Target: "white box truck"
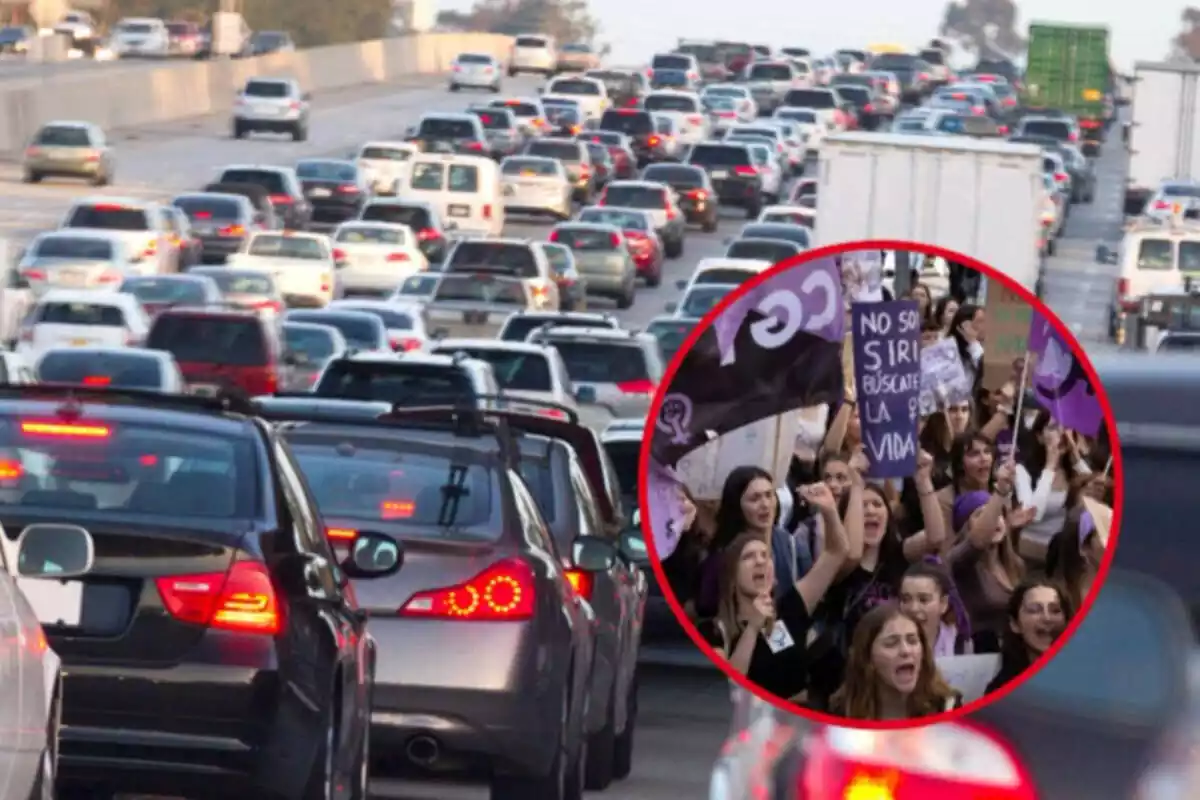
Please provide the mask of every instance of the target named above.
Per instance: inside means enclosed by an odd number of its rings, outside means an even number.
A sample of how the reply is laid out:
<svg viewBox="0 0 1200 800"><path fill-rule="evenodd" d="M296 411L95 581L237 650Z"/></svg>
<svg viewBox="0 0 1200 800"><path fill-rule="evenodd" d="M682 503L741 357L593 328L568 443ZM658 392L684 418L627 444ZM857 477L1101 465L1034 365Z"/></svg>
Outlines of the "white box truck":
<svg viewBox="0 0 1200 800"><path fill-rule="evenodd" d="M1140 215L1149 199L1162 181L1172 179L1190 180L1200 177L1200 149L1197 145L1197 131L1200 112L1200 65L1189 63L1163 63L1139 62L1135 65L1131 118L1128 141L1129 162L1124 201L1124 213L1128 216Z"/></svg>
<svg viewBox="0 0 1200 800"><path fill-rule="evenodd" d="M868 239L908 240L938 246L968 255L1006 274L1032 292L1039 292L1042 263L1042 210L1046 198L1041 147L992 139L883 133L842 133L826 137L819 159L818 209L815 230L816 246Z"/></svg>

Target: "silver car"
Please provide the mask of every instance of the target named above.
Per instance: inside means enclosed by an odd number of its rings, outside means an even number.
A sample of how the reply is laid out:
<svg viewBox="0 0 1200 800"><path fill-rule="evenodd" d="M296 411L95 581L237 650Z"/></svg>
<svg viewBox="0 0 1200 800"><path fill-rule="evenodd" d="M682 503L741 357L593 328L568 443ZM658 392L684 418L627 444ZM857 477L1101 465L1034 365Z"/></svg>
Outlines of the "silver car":
<svg viewBox="0 0 1200 800"><path fill-rule="evenodd" d="M496 379L504 394L518 402L510 404L509 409L566 418L566 413L554 414L552 409L536 406L529 408L522 407L519 401L525 399L538 403L549 403L573 411L577 411L572 383L562 358L554 347L539 343L506 341L498 339L450 338L438 341L431 352L435 354L452 355L460 353L491 364Z"/></svg>
<svg viewBox="0 0 1200 800"><path fill-rule="evenodd" d="M486 89L498 93L501 87L502 66L494 56L481 53L464 53L459 55L452 61L449 82L449 90L454 92L464 88Z"/></svg>
<svg viewBox="0 0 1200 800"><path fill-rule="evenodd" d="M19 276L36 298L53 288L87 289L115 289L128 277L136 272L141 259L134 256L121 238L101 232L58 230L38 235L28 247L18 267Z"/></svg>
<svg viewBox="0 0 1200 800"><path fill-rule="evenodd" d="M292 79L268 78L251 78L237 96L233 112L232 132L234 139L240 139L251 133L260 131L290 134L294 141L307 141L311 94L301 90L298 82Z"/></svg>
<svg viewBox="0 0 1200 800"><path fill-rule="evenodd" d="M114 171L114 157L104 133L99 127L90 122L49 122L40 128L25 151L23 162L24 183L38 183L47 177L68 177L88 179L94 186L105 186L112 182Z"/></svg>
<svg viewBox="0 0 1200 800"><path fill-rule="evenodd" d="M613 298L621 309L629 308L634 301L636 290L637 267L628 243L621 229L612 224L571 222L558 225L549 236L551 241L569 247L574 255L577 269L586 280L590 294Z"/></svg>
<svg viewBox="0 0 1200 800"><path fill-rule="evenodd" d="M287 322L281 325L285 360L290 361L292 368L280 390L290 392L307 392L311 391L324 368L332 359L344 357L349 347L340 330L332 326L306 322Z"/></svg>
<svg viewBox="0 0 1200 800"><path fill-rule="evenodd" d="M616 417L644 417L648 412L655 390L664 373L659 344L655 337L644 332L607 328L548 327L534 331L528 341L552 345L559 351L575 390L578 403L605 405Z"/></svg>
<svg viewBox="0 0 1200 800"><path fill-rule="evenodd" d="M548 214L560 220L566 220L571 216L573 195L574 191L565 167L560 160L538 156L512 156L504 159L500 167L503 202L506 214Z"/></svg>

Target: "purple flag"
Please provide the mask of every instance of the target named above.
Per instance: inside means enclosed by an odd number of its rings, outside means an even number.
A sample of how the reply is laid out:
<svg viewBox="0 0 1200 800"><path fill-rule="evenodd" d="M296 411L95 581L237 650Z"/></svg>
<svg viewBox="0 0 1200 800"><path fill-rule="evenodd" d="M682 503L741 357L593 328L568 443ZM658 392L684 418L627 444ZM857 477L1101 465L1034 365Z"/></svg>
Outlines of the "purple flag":
<svg viewBox="0 0 1200 800"><path fill-rule="evenodd" d="M1032 316L1028 347L1029 352L1037 356L1033 371L1032 390L1039 403L1060 425L1088 436L1097 436L1104 421L1104 415L1094 389L1073 348L1047 319L1035 311Z"/></svg>
<svg viewBox="0 0 1200 800"><path fill-rule="evenodd" d="M647 510L646 517L643 521L643 531L648 524L649 530L649 537L653 542L654 551L659 561L665 560L674 552L682 533L684 516L681 498L682 484L671 469L664 467L651 458L649 462L647 474Z"/></svg>
<svg viewBox="0 0 1200 800"><path fill-rule="evenodd" d="M856 303L851 306L855 377L862 435L870 465L869 478L900 478L912 475L916 469L918 450L917 438L920 415L921 362L920 347L921 322L917 301L904 300L878 303Z"/></svg>

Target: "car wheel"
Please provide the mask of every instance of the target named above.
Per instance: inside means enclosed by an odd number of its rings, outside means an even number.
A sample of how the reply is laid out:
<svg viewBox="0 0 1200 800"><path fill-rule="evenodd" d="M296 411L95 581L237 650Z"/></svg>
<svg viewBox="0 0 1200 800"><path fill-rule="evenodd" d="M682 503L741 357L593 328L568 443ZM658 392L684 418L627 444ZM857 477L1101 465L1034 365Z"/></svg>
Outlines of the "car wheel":
<svg viewBox="0 0 1200 800"><path fill-rule="evenodd" d="M369 715L364 725L363 739L356 760L352 778L354 782L351 794L351 800L369 800L370 796L369 786L370 782L371 754L370 720ZM370 700L365 707L371 708Z"/></svg>
<svg viewBox="0 0 1200 800"><path fill-rule="evenodd" d="M335 702L330 702L323 715L323 730L304 791L303 800L327 800L336 794L336 779L334 761L337 737L336 720L339 716L335 710Z"/></svg>
<svg viewBox="0 0 1200 800"><path fill-rule="evenodd" d="M490 91L495 94L499 94L501 91L501 85L498 81L490 87Z"/></svg>
<svg viewBox="0 0 1200 800"><path fill-rule="evenodd" d="M758 204L754 204L746 208L746 219L751 220L757 219L761 212L761 206Z"/></svg>
<svg viewBox="0 0 1200 800"><path fill-rule="evenodd" d="M516 77L518 74L518 70L510 67L507 71L507 75L510 77Z"/></svg>
<svg viewBox="0 0 1200 800"><path fill-rule="evenodd" d="M661 285L662 279L662 263L656 265L652 272L647 275L645 279L648 287L655 288Z"/></svg>
<svg viewBox="0 0 1200 800"><path fill-rule="evenodd" d="M1046 249L1047 255L1052 256L1056 254L1057 246L1056 239L1050 237L1047 241Z"/></svg>
<svg viewBox="0 0 1200 800"><path fill-rule="evenodd" d="M615 745L613 763L613 777L617 780L623 780L631 774L632 770L634 747L634 737L638 713L638 682L636 674L629 689L626 701L627 705L626 724L621 734L617 736Z"/></svg>
<svg viewBox="0 0 1200 800"><path fill-rule="evenodd" d="M457 84L453 83L449 85L449 92L459 92L461 87Z"/></svg>
<svg viewBox="0 0 1200 800"><path fill-rule="evenodd" d="M299 123L292 129L292 139L296 142L302 142L307 141L308 135L307 127L305 123Z"/></svg>
<svg viewBox="0 0 1200 800"><path fill-rule="evenodd" d="M604 791L613 782L613 764L616 743L615 720L615 711L616 697L610 697L607 707L605 723L601 729L587 738L587 759L585 775L585 788L590 791Z"/></svg>
<svg viewBox="0 0 1200 800"><path fill-rule="evenodd" d="M35 184L41 182L43 176L39 173L32 171L27 171L22 178L25 183Z"/></svg>
<svg viewBox="0 0 1200 800"><path fill-rule="evenodd" d="M616 303L618 310L624 310L631 308L634 303L636 296L636 288L634 282L631 281L629 285L621 296L617 298Z"/></svg>
<svg viewBox="0 0 1200 800"><path fill-rule="evenodd" d="M91 179L91 184L96 187L102 187L106 186L111 182L107 174L103 172L100 172Z"/></svg>
<svg viewBox="0 0 1200 800"><path fill-rule="evenodd" d="M240 122L234 122L232 129L232 137L235 139L243 139L246 137L248 130Z"/></svg>
<svg viewBox="0 0 1200 800"><path fill-rule="evenodd" d="M667 258L674 259L682 257L684 249L684 240L682 235L666 243L665 248L665 254Z"/></svg>
<svg viewBox="0 0 1200 800"><path fill-rule="evenodd" d="M490 789L490 800L568 800L577 800L580 795L571 796L568 783L573 766L570 762L570 707L571 699L568 686L564 686L560 714L558 740L548 773L542 776L496 776L492 778Z"/></svg>
<svg viewBox="0 0 1200 800"><path fill-rule="evenodd" d="M718 218L715 213L711 218L705 220L702 224L701 230L705 233L712 233L717 231L718 227Z"/></svg>

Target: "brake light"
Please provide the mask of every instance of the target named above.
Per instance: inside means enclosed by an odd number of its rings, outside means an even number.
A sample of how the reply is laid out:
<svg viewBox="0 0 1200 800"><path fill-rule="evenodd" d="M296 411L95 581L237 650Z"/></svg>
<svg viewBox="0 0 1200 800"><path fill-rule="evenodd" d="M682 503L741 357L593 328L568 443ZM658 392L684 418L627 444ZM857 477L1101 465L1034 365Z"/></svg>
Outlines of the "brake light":
<svg viewBox="0 0 1200 800"><path fill-rule="evenodd" d="M266 300L253 303L250 304L250 308L257 311L270 310L278 313L283 311L283 305L281 302L273 300Z"/></svg>
<svg viewBox="0 0 1200 800"><path fill-rule="evenodd" d="M693 199L699 200L703 200L707 198L707 191L700 189L690 190L687 194L687 196Z"/></svg>
<svg viewBox="0 0 1200 800"><path fill-rule="evenodd" d="M339 248L335 248L332 252L332 257L335 262L342 262L347 260L347 255L345 251Z"/></svg>
<svg viewBox="0 0 1200 800"><path fill-rule="evenodd" d="M360 190L356 186L343 184L338 187L337 190L339 193L346 194L359 194Z"/></svg>
<svg viewBox="0 0 1200 800"><path fill-rule="evenodd" d="M99 284L106 284L119 283L123 281L123 276L118 272L109 270L102 273L97 279Z"/></svg>
<svg viewBox="0 0 1200 800"><path fill-rule="evenodd" d="M556 243L559 242L559 231L555 230L549 234L548 241L552 243Z"/></svg>
<svg viewBox="0 0 1200 800"><path fill-rule="evenodd" d="M51 421L23 421L20 426L21 431L24 435L34 437L94 440L107 439L111 436L111 430L108 426L100 424L85 424L63 423Z"/></svg>
<svg viewBox="0 0 1200 800"><path fill-rule="evenodd" d="M249 395L261 395L274 394L278 389L278 378L273 367L268 366L264 367L254 367L244 368L241 372L241 386Z"/></svg>
<svg viewBox="0 0 1200 800"><path fill-rule="evenodd" d="M870 113L874 111L873 105L869 103L866 103L863 108L864 112Z"/></svg>
<svg viewBox="0 0 1200 800"><path fill-rule="evenodd" d="M327 538L331 541L341 543L352 543L357 539L358 531L354 529L344 528L327 528L326 532Z"/></svg>
<svg viewBox="0 0 1200 800"><path fill-rule="evenodd" d="M565 419L567 416L565 412L556 408L543 408L538 411L544 416L555 419Z"/></svg>
<svg viewBox="0 0 1200 800"><path fill-rule="evenodd" d="M289 109L292 111L301 111L301 105L298 101L294 101L289 104Z"/></svg>
<svg viewBox="0 0 1200 800"><path fill-rule="evenodd" d="M417 232L417 237L419 241L428 241L440 238L440 234L436 229L430 228L425 228Z"/></svg>
<svg viewBox="0 0 1200 800"><path fill-rule="evenodd" d="M955 800L964 796L994 800L1035 800L1037 793L1011 747L998 737L977 727L954 723L941 723L905 731L872 731L827 727L812 735L798 776L800 797L845 800L892 800L897 797L919 797L923 800Z"/></svg>
<svg viewBox="0 0 1200 800"><path fill-rule="evenodd" d="M1056 172L1054 175L1054 179L1060 183L1065 182L1069 179L1069 175L1064 172Z"/></svg>
<svg viewBox="0 0 1200 800"><path fill-rule="evenodd" d="M736 117L736 113L732 111L722 111L717 113L717 117L725 119L730 119Z"/></svg>
<svg viewBox="0 0 1200 800"><path fill-rule="evenodd" d="M1154 203L1153 209L1158 210L1166 210L1172 208L1172 204L1164 200L1159 200Z"/></svg>
<svg viewBox="0 0 1200 800"><path fill-rule="evenodd" d="M210 212L203 211L199 211L194 213L194 219L198 219L205 220L213 218Z"/></svg>
<svg viewBox="0 0 1200 800"><path fill-rule="evenodd" d="M415 505L412 501L400 500L385 500L380 503L380 515L382 520L410 519L415 514Z"/></svg>
<svg viewBox="0 0 1200 800"><path fill-rule="evenodd" d="M694 125L699 125L703 123L703 116L696 114L687 116L687 123Z"/></svg>
<svg viewBox="0 0 1200 800"><path fill-rule="evenodd" d="M534 613L536 596L535 576L531 567L521 559L513 558L498 562L469 580L454 586L416 593L400 608L399 615L413 617L505 622L531 619Z"/></svg>
<svg viewBox="0 0 1200 800"><path fill-rule="evenodd" d="M245 227L239 224L225 226L218 231L219 235L232 237L245 235L246 231Z"/></svg>
<svg viewBox="0 0 1200 800"><path fill-rule="evenodd" d="M251 561L240 561L233 564L228 573L214 573L161 577L155 580L165 608L174 618L182 622L236 632L275 635L281 628L279 602L270 576L264 564Z"/></svg>
<svg viewBox="0 0 1200 800"><path fill-rule="evenodd" d="M657 147L662 141L660 137L656 135L651 135L647 141L647 145L651 147Z"/></svg>
<svg viewBox="0 0 1200 800"><path fill-rule="evenodd" d="M112 382L110 376L96 375L91 376L85 376L81 381L84 386L97 387L102 387L109 386Z"/></svg>
<svg viewBox="0 0 1200 800"><path fill-rule="evenodd" d="M22 272L27 281L45 281L47 277L44 271L36 269L29 269Z"/></svg>
<svg viewBox="0 0 1200 800"><path fill-rule="evenodd" d="M623 393L628 394L653 394L655 390L654 383L647 379L623 382L617 384L618 389Z"/></svg>
<svg viewBox="0 0 1200 800"><path fill-rule="evenodd" d="M637 98L630 98L625 101L625 106L628 108L636 108L638 102ZM628 113L627 111L622 113Z"/></svg>
<svg viewBox="0 0 1200 800"><path fill-rule="evenodd" d="M531 292L534 299L540 302L545 302L548 298L548 288L545 286L538 285L532 287ZM615 234L613 239L616 239Z"/></svg>
<svg viewBox="0 0 1200 800"><path fill-rule="evenodd" d="M29 146L25 152L27 157L38 157L41 153L41 149L35 146Z"/></svg>
<svg viewBox="0 0 1200 800"><path fill-rule="evenodd" d="M927 81L931 77L929 73L922 72L918 74L918 80Z"/></svg>
<svg viewBox="0 0 1200 800"><path fill-rule="evenodd" d="M986 112L986 108L982 106L972 106L972 113L975 115L984 115Z"/></svg>
<svg viewBox="0 0 1200 800"><path fill-rule="evenodd" d="M492 219L493 213L493 208L491 204L485 204L482 208L482 214L483 218L488 220Z"/></svg>
<svg viewBox="0 0 1200 800"><path fill-rule="evenodd" d="M564 572L565 576L570 584L575 593L586 600L591 600L593 585L593 578L592 574L581 570L569 569Z"/></svg>
<svg viewBox="0 0 1200 800"><path fill-rule="evenodd" d="M420 348L422 343L420 339L409 337L395 337L390 339L390 343L394 351L412 351Z"/></svg>
<svg viewBox="0 0 1200 800"><path fill-rule="evenodd" d="M112 212L124 210L124 207L118 204L101 203L92 205L93 210L104 212Z"/></svg>
<svg viewBox="0 0 1200 800"><path fill-rule="evenodd" d="M284 194L273 194L268 196L268 200L275 205L289 205L293 203L293 199L291 196Z"/></svg>
<svg viewBox="0 0 1200 800"><path fill-rule="evenodd" d="M999 125L997 131L1002 135L1006 135L1010 132L1008 126L1004 125Z"/></svg>
<svg viewBox="0 0 1200 800"><path fill-rule="evenodd" d="M1071 132L1068 137L1070 142L1071 141L1073 142L1078 140L1078 134L1074 132Z"/></svg>
<svg viewBox="0 0 1200 800"><path fill-rule="evenodd" d="M734 174L747 177L756 176L758 172L757 168L750 166L735 166L733 169Z"/></svg>
<svg viewBox="0 0 1200 800"><path fill-rule="evenodd" d="M0 481L14 481L20 479L23 474L23 464L18 460L0 460Z"/></svg>
<svg viewBox="0 0 1200 800"><path fill-rule="evenodd" d="M959 100L963 100L968 99L966 95L962 93L955 93L951 95L951 99Z"/></svg>
<svg viewBox="0 0 1200 800"><path fill-rule="evenodd" d="M386 256L386 261L394 263L399 262L406 262L410 261L408 254L400 252L392 253Z"/></svg>

